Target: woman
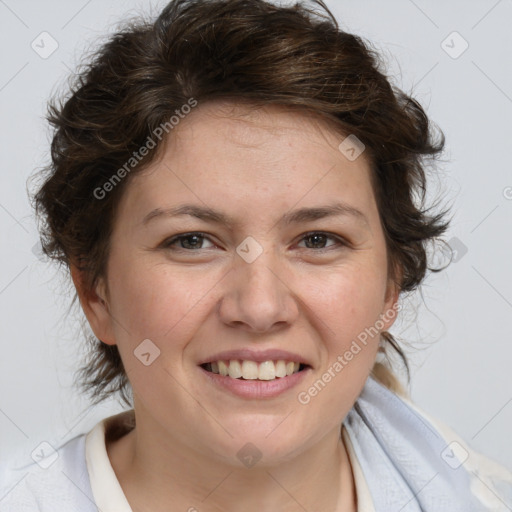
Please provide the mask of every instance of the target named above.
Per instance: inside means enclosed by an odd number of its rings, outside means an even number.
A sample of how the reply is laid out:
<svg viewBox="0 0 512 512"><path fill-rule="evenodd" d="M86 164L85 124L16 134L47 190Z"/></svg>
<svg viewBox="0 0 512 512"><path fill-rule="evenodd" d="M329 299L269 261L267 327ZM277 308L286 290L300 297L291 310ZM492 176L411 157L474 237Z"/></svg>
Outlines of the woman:
<svg viewBox="0 0 512 512"><path fill-rule="evenodd" d="M378 68L377 58L359 38L341 31L322 2L281 8L262 0L171 1L154 23L130 27L113 37L96 55L62 106L52 106L50 120L56 128L52 144L52 164L34 200L45 223L43 234L45 252L68 267L93 335L94 349L82 377L97 402L119 391L132 409L107 419L59 448L58 452L10 475L0 510L203 511L455 511L508 510L512 505L512 474L474 451L454 433L414 407L383 357L390 348L402 352L388 331L398 314L400 294L414 290L427 274L426 243L441 236L448 226L444 212L433 214L415 199L425 191L424 159L442 151L443 139L435 139L424 111L416 101L392 87Z"/></svg>

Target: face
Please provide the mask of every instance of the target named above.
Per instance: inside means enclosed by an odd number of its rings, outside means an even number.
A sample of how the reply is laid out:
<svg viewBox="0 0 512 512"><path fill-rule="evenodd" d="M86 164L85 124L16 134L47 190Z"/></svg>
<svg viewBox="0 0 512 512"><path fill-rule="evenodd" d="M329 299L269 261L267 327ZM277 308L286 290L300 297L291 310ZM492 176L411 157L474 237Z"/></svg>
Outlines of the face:
<svg viewBox="0 0 512 512"><path fill-rule="evenodd" d="M313 117L273 107L254 111L212 103L198 106L174 131L159 159L144 172L130 178L116 214L106 277L95 290L106 302L91 301L83 306L95 333L103 342L117 345L134 392L137 427L187 449L238 465L237 452L250 441L269 465L293 456L328 438L338 438L341 423L358 396L373 365L380 336L367 334L388 329L394 316L387 314L396 303L397 292L388 279L386 248L370 178L370 165L364 154L351 161L337 148L344 137Z"/></svg>

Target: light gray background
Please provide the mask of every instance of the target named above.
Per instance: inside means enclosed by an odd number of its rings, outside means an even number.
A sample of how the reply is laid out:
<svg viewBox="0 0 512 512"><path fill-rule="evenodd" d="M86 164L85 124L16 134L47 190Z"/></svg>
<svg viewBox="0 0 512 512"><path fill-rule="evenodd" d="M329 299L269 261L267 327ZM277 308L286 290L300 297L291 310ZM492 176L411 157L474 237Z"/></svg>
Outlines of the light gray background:
<svg viewBox="0 0 512 512"><path fill-rule="evenodd" d="M408 308L393 332L407 340L412 368L412 397L419 406L451 427L476 448L512 469L512 381L511 377L512 337L509 330L512 317L512 175L510 162L512 101L512 30L512 4L511 0L447 1L428 2L424 0L350 1L331 0L327 3L345 29L370 39L383 54L396 85L413 92L447 136L447 149L438 179L432 182L433 196L443 191L456 213L448 238L454 247L464 245L468 252L441 274L430 276L419 293L406 301ZM113 402L92 409L73 387L73 373L78 365L82 343L77 318L67 316L69 291L53 266L38 259L33 250L38 238L26 191L27 177L48 160L49 131L43 119L46 98L62 86L84 50L94 45L122 19L141 12L156 13L165 2L78 0L0 0L0 31L1 57L0 77L1 139L0 166L0 342L0 458L23 449L28 456L44 440L55 446L90 428L100 419L122 409ZM58 43L57 51L44 59L30 47L34 39L43 52L40 34L46 30ZM470 46L455 59L466 43ZM51 40L45 39L46 52Z"/></svg>

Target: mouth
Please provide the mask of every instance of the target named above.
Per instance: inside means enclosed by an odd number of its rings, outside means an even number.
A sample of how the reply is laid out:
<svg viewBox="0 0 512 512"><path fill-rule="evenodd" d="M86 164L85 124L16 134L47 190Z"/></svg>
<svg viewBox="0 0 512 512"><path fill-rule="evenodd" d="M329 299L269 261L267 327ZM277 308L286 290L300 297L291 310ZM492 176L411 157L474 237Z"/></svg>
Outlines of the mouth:
<svg viewBox="0 0 512 512"><path fill-rule="evenodd" d="M309 365L295 361L280 360L270 360L259 362L251 360L244 360L233 359L229 360L221 360L204 363L200 365L205 371L225 377L238 380L246 380L271 381L285 378L297 373L302 372L310 368Z"/></svg>
<svg viewBox="0 0 512 512"><path fill-rule="evenodd" d="M200 379L200 382L207 384L203 392L208 393L208 388L212 385L215 392L222 390L235 397L251 400L272 399L290 392L304 383L312 372L314 368L306 356L280 349L256 350L245 348L243 349L229 350L212 354L196 363L199 370L206 380Z"/></svg>

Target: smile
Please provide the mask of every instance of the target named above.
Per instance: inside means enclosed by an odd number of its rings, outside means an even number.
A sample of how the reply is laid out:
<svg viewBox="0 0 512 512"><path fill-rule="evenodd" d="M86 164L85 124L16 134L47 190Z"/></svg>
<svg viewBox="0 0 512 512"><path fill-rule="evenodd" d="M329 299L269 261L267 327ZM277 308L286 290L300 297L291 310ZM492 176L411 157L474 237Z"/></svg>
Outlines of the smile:
<svg viewBox="0 0 512 512"><path fill-rule="evenodd" d="M235 379L268 381L286 377L305 369L308 366L298 362L281 360L273 361L271 360L260 362L249 360L235 360L226 361L222 360L209 362L201 365L206 371Z"/></svg>
<svg viewBox="0 0 512 512"><path fill-rule="evenodd" d="M198 367L205 378L216 390L222 390L240 398L258 400L274 398L300 385L312 370L311 366L295 361L279 360L263 360L259 362L245 359L222 359L200 364Z"/></svg>

